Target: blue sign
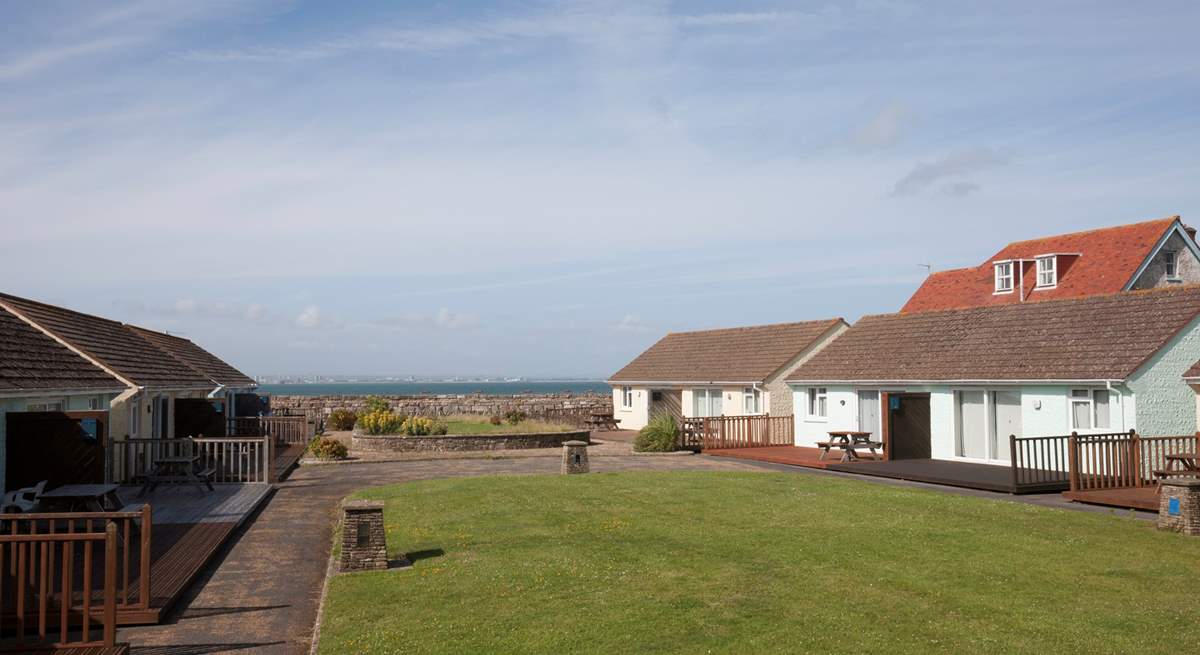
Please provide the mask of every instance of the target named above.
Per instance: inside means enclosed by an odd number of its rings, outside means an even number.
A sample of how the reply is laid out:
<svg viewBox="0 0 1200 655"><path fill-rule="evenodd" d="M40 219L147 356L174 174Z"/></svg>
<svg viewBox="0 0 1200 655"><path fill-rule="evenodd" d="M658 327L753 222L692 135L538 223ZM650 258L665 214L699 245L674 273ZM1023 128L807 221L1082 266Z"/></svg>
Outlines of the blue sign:
<svg viewBox="0 0 1200 655"><path fill-rule="evenodd" d="M1173 497L1168 499L1168 514L1173 516L1177 516L1181 514L1180 507L1180 498Z"/></svg>
<svg viewBox="0 0 1200 655"><path fill-rule="evenodd" d="M80 422L80 426L83 432L83 439L86 441L96 441L99 434L99 428L97 419L82 419Z"/></svg>
<svg viewBox="0 0 1200 655"><path fill-rule="evenodd" d="M891 410L899 410L901 405L901 398L898 396L889 396L889 405Z"/></svg>

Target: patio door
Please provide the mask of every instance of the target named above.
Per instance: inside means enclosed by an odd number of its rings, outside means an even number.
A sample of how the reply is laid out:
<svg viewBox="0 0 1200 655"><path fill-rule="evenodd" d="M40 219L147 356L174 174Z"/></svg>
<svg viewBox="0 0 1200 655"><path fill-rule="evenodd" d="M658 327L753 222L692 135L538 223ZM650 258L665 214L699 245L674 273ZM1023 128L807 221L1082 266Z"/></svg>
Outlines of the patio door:
<svg viewBox="0 0 1200 655"><path fill-rule="evenodd" d="M894 460L907 459L929 459L931 455L931 434L930 393L899 393L889 395L889 458Z"/></svg>
<svg viewBox="0 0 1200 655"><path fill-rule="evenodd" d="M958 435L959 439L958 456L976 459L987 459L989 454L989 447L986 400L987 396L984 391L958 391Z"/></svg>
<svg viewBox="0 0 1200 655"><path fill-rule="evenodd" d="M1009 439L1010 435L1022 436L1021 409L1021 399L1019 391L993 391L994 419L994 426L992 436L992 458L998 460L1009 461L1011 457L1011 449Z"/></svg>

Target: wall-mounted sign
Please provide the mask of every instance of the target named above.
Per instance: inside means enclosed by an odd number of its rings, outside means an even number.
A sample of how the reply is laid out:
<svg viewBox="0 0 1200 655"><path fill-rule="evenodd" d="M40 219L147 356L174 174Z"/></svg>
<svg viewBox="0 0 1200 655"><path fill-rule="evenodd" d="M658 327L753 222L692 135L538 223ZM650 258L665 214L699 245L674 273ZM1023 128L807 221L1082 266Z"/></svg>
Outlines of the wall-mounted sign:
<svg viewBox="0 0 1200 655"><path fill-rule="evenodd" d="M94 442L98 439L99 433L98 419L87 418L80 420L80 427L83 433L82 438L86 441Z"/></svg>
<svg viewBox="0 0 1200 655"><path fill-rule="evenodd" d="M1168 514L1173 516L1177 516L1181 514L1180 505L1180 499L1176 497L1168 498Z"/></svg>

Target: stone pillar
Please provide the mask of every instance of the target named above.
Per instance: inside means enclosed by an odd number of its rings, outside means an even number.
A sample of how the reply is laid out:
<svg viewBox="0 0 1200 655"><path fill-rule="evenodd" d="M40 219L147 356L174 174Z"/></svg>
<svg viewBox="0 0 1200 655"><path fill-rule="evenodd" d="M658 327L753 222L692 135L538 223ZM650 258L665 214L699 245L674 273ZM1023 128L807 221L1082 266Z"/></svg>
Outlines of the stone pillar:
<svg viewBox="0 0 1200 655"><path fill-rule="evenodd" d="M589 472L589 466L587 450L587 442L581 441L566 441L563 445L563 454L561 468L561 474L576 474Z"/></svg>
<svg viewBox="0 0 1200 655"><path fill-rule="evenodd" d="M340 571L384 570L388 568L386 540L383 517L384 502L361 500L349 500L343 503L343 523Z"/></svg>
<svg viewBox="0 0 1200 655"><path fill-rule="evenodd" d="M1159 529L1173 531L1200 537L1200 478L1169 477L1161 481L1160 510L1157 525Z"/></svg>

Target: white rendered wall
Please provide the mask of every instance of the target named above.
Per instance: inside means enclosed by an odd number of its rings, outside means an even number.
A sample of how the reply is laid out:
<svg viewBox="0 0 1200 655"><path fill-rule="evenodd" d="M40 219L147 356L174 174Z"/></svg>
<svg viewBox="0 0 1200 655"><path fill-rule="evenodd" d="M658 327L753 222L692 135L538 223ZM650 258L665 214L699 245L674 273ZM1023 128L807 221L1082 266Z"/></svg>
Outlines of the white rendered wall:
<svg viewBox="0 0 1200 655"><path fill-rule="evenodd" d="M1194 434L1197 430L1194 391L1182 380L1182 376L1200 357L1200 319L1196 319L1173 338L1129 378L1128 386L1137 395L1137 428L1139 433L1145 436L1166 436Z"/></svg>
<svg viewBox="0 0 1200 655"><path fill-rule="evenodd" d="M621 429L634 430L640 429L646 425L649 419L650 393L648 389L640 387L633 387L633 400L632 407L623 407L623 387L617 385L613 390L614 417Z"/></svg>

